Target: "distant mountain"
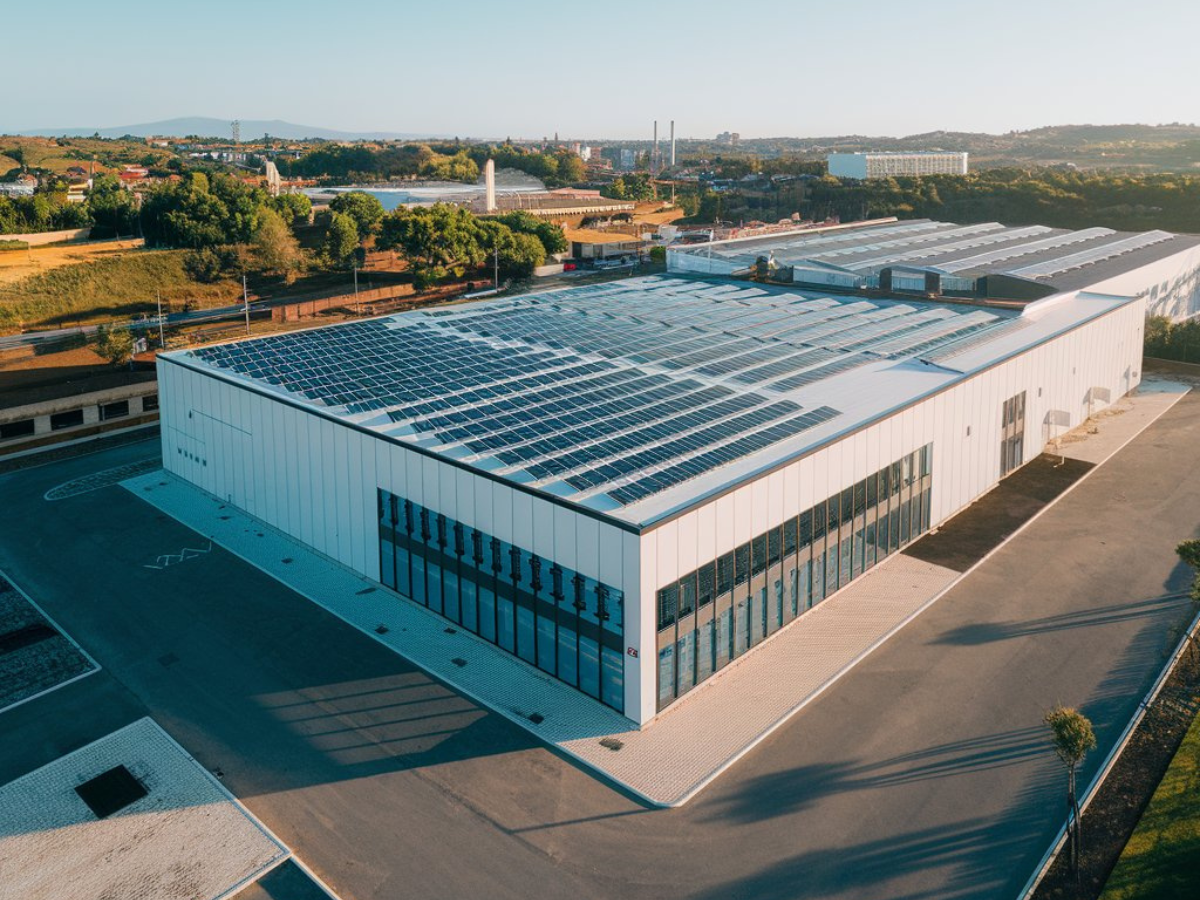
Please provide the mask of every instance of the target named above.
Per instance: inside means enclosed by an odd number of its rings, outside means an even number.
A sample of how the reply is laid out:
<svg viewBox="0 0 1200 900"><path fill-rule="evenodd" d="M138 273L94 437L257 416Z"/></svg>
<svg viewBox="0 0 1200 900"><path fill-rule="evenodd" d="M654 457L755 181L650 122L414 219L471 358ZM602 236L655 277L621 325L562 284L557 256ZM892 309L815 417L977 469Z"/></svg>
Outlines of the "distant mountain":
<svg viewBox="0 0 1200 900"><path fill-rule="evenodd" d="M204 137L229 138L231 133L231 120L203 117L182 117L163 121L105 128L43 128L19 132L24 136L71 137L86 137L98 134L104 138L119 138L127 135L141 138L154 136L181 137L192 135ZM243 140L260 139L264 134L288 140L318 139L335 140L399 140L441 137L425 133L391 132L347 132L316 126L300 125L279 120L241 120L240 133Z"/></svg>

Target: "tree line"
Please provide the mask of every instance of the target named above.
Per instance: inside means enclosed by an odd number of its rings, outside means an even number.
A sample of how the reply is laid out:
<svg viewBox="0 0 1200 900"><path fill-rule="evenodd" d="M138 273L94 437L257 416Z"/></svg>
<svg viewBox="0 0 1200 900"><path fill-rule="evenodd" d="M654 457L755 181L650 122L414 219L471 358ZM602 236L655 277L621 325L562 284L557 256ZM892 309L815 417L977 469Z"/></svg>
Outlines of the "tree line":
<svg viewBox="0 0 1200 900"><path fill-rule="evenodd" d="M528 277L549 255L567 250L567 242L561 228L521 210L490 218L477 217L465 209L448 204L385 211L377 198L363 191L341 192L331 201L321 244L305 253L293 232L297 223L307 221L312 206L304 195L286 194L275 197L232 176L191 173L178 181L160 185L146 194L141 211L141 223L147 246L190 250L184 262L190 276L209 283L232 272L252 270L292 279L309 267L346 268L362 261L364 245L373 239L376 249L396 251L408 262L418 289L450 277L459 277L489 261L498 264L501 276L512 278Z"/></svg>
<svg viewBox="0 0 1200 900"><path fill-rule="evenodd" d="M91 227L93 239L135 235L137 231L137 199L133 194L125 190L115 176L105 175L96 178L88 195L83 202L68 202L65 182L52 182L49 189L39 191L30 196L0 197L0 234L19 234Z"/></svg>
<svg viewBox="0 0 1200 900"><path fill-rule="evenodd" d="M524 211L514 211L498 217L480 218L463 208L447 204L436 204L430 207L399 208L383 217L376 241L376 248L396 251L404 257L412 270L418 290L450 277L460 277L492 260L498 266L500 276L508 278L530 277L536 268L544 263L548 255L565 251L568 244L562 229L555 224L539 219Z"/></svg>
<svg viewBox="0 0 1200 900"><path fill-rule="evenodd" d="M825 176L809 181L805 204L812 217L840 216L844 221L885 216L938 218L965 224L994 220L1010 225L1038 224L1075 229L1096 226L1133 231L1157 228L1186 232L1200 232L1200 177L1181 175L1122 175L1089 173L1074 170L1001 168L982 170L963 176L932 176L917 178L887 178L858 181Z"/></svg>
<svg viewBox="0 0 1200 900"><path fill-rule="evenodd" d="M1146 319L1144 338L1144 354L1149 357L1192 363L1200 363L1200 320L1194 319L1176 323L1164 316L1151 316Z"/></svg>
<svg viewBox="0 0 1200 900"><path fill-rule="evenodd" d="M282 175L289 177L317 178L333 183L375 182L416 178L476 183L487 159L492 158L498 168L516 169L538 178L551 187L576 183L584 179L585 169L578 156L562 148L545 152L518 147L511 144L491 145L450 143L388 145L380 147L364 145L326 145L314 148L295 160L281 159L276 162Z"/></svg>

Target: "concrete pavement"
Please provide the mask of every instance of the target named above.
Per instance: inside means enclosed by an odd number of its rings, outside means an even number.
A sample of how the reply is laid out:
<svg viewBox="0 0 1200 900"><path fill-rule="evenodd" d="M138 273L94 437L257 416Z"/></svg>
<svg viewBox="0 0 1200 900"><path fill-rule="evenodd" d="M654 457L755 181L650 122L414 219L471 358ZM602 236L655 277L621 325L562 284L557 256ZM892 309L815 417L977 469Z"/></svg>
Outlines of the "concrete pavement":
<svg viewBox="0 0 1200 900"><path fill-rule="evenodd" d="M478 708L334 618L219 549L155 572L143 564L195 541L192 533L113 486L48 504L41 496L58 483L145 457L145 445L0 477L9 515L0 520L0 562L107 670L4 715L0 771L8 775L82 736L50 737L53 729L83 730L89 718L117 719L145 708L345 898L439 897L854 898L1013 897L1037 862L1059 823L1063 784L1038 723L1053 702L1078 703L1097 725L1101 758L1155 674L1187 603L1164 597L1188 581L1172 550L1180 538L1198 534L1200 401L1191 395L683 809L653 811L591 778L499 717Z"/></svg>

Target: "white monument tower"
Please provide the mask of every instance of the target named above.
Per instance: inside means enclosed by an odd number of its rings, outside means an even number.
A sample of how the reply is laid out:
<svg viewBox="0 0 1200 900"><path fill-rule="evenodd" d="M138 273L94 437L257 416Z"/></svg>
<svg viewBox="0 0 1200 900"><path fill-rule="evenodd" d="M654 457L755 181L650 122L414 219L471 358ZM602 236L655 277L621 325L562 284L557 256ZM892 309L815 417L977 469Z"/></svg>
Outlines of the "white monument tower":
<svg viewBox="0 0 1200 900"><path fill-rule="evenodd" d="M495 180L495 168L494 161L490 158L486 161L484 170L485 188L485 212L491 213L496 211Z"/></svg>

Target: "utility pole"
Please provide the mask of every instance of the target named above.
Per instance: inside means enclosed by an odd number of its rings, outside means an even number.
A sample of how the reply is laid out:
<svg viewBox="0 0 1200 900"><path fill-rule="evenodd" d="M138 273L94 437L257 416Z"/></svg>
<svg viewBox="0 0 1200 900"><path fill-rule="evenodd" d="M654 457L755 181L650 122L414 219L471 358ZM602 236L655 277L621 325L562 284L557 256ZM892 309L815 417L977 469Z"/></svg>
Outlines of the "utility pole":
<svg viewBox="0 0 1200 900"><path fill-rule="evenodd" d="M498 247L494 247L494 285L495 289L499 290L498 269Z"/></svg>
<svg viewBox="0 0 1200 900"><path fill-rule="evenodd" d="M245 316L246 332L249 337L250 334L250 310L248 298L247 278L244 273L243 281L244 312Z"/></svg>
<svg viewBox="0 0 1200 900"><path fill-rule="evenodd" d="M359 297L357 275L357 265L355 261L353 265L354 291L355 297L355 302L356 316L361 315L361 310L358 297Z"/></svg>

